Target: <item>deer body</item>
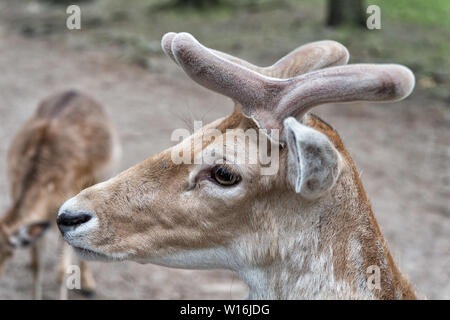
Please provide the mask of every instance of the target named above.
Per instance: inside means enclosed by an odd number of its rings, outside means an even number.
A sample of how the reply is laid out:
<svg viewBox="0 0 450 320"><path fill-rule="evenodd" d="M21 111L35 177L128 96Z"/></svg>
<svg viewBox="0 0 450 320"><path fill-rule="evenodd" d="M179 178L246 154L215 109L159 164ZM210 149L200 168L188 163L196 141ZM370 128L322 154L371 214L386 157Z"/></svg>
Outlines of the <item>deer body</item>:
<svg viewBox="0 0 450 320"><path fill-rule="evenodd" d="M224 268L235 270L249 286L251 299L413 299L415 295L411 287L395 266L372 212L352 160L335 130L317 117L306 112L319 103L364 100L384 101L402 99L410 93L415 80L408 69L395 65L342 65L347 63L348 53L344 47L331 41L313 43L300 47L271 67L261 68L225 54L203 47L191 35L168 33L162 40L163 49L193 80L206 87L232 98L236 104L235 113L224 119L219 119L197 131L177 145L154 156L107 181L84 190L61 207L58 216L58 225L65 240L71 244L79 255L87 259L106 260L129 260L182 268ZM250 150L263 150L259 142L268 140L268 153L279 169L273 174L263 174L265 164L260 158L256 163L250 161ZM379 270L379 284L374 288L368 283L371 269ZM263 129L264 134L250 140L241 133L253 129ZM189 154L184 163L174 162L174 155ZM236 154L246 154L245 162L235 162ZM213 130L215 139L198 139L210 135ZM82 218L83 223L73 223Z"/></svg>
<svg viewBox="0 0 450 320"><path fill-rule="evenodd" d="M7 257L11 256L15 248L30 247L32 254L32 266L34 277L34 298L41 298L41 273L43 238L44 231L56 217L59 206L67 199L76 194L84 188L103 180L108 176L115 160L117 148L113 130L102 106L87 96L75 91L67 91L49 97L42 102L34 115L22 128L15 137L8 152L8 174L12 203L11 207L0 219L1 240L0 245L0 264L3 264ZM70 262L70 249L64 246L59 273L60 291L61 298L65 298L67 294L64 279L67 267ZM86 267L85 262L81 262L83 290L93 291L95 286L92 277Z"/></svg>

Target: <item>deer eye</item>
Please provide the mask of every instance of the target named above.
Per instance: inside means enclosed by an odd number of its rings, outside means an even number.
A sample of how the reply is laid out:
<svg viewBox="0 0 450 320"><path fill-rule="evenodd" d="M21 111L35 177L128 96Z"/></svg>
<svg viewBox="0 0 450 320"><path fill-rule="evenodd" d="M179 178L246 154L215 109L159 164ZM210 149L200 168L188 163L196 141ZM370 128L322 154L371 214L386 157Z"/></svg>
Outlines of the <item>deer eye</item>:
<svg viewBox="0 0 450 320"><path fill-rule="evenodd" d="M219 184L225 186L230 186L236 184L240 181L240 176L232 173L230 170L223 166L217 166L219 167L214 167L211 172L211 178L217 182Z"/></svg>

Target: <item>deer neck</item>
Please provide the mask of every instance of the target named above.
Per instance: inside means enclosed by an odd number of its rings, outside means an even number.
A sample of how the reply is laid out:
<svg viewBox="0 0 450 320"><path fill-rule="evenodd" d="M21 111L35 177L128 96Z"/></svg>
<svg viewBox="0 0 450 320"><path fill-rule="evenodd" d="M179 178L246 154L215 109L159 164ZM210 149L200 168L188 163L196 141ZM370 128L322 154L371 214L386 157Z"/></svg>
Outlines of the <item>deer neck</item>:
<svg viewBox="0 0 450 320"><path fill-rule="evenodd" d="M274 219L267 224L266 229L251 240L255 245L251 254L252 259L245 265L254 267L242 268L239 273L250 289L249 299L414 299L415 295L410 285L402 276L394 263L377 224L356 172L349 171L340 179L334 191L317 202L305 203L296 199L286 199L285 203L297 203L282 211L274 210L268 214ZM266 222L261 217L256 214L256 218ZM270 207L268 202L261 206Z"/></svg>

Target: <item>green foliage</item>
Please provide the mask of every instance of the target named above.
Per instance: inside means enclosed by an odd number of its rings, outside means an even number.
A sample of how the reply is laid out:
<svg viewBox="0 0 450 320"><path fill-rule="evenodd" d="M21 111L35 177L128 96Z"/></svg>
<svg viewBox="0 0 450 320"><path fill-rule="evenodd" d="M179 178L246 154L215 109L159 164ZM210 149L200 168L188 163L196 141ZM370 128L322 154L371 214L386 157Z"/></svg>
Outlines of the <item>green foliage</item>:
<svg viewBox="0 0 450 320"><path fill-rule="evenodd" d="M71 0L39 0L42 2L57 5L63 5L68 6L66 5L76 4L85 3L93 1L94 0L75 0L77 1Z"/></svg>
<svg viewBox="0 0 450 320"><path fill-rule="evenodd" d="M450 0L394 0L367 0L368 4L375 4L380 6L382 14L387 18L405 22L431 26L445 26L450 27Z"/></svg>

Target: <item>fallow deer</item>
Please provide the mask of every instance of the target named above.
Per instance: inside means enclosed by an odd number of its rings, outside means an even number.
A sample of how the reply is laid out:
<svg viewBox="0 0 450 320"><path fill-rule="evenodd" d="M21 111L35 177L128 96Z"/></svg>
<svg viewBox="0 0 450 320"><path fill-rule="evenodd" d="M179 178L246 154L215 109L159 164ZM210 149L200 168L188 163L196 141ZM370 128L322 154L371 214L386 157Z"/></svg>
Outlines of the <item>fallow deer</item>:
<svg viewBox="0 0 450 320"><path fill-rule="evenodd" d="M58 209L64 201L77 194L84 188L104 180L116 164L120 150L113 130L103 107L90 97L72 90L51 96L42 101L32 118L22 127L13 140L7 155L8 174L12 204L0 220L0 268L13 253L15 248L29 247L31 251L31 264L34 281L33 297L39 300L42 296L42 251L44 243L44 232L56 218ZM67 296L67 289L64 281L72 250L65 242L60 242L63 246L59 270L59 296L64 300ZM95 282L84 261L80 261L82 291L89 293L95 289Z"/></svg>
<svg viewBox="0 0 450 320"><path fill-rule="evenodd" d="M353 162L336 131L329 125L308 111L318 104L359 101L395 101L408 97L414 86L414 76L407 67L391 64L347 64L349 52L341 45L332 41L316 42L300 47L271 67L261 68L229 55L205 47L188 33L168 33L162 39L162 48L195 82L235 100L235 111L231 116L217 120L198 130L179 144L157 154L111 179L84 190L61 207L57 219L63 237L82 258L108 261L130 260L179 268L224 268L236 271L250 288L249 299L410 299L416 298L413 288L395 265L375 219ZM259 148L259 141L265 139L270 155L279 150L277 173L269 175L262 174L263 164L235 163L235 154L247 154L250 149ZM267 132L256 140L247 138L238 132L253 128ZM190 151L190 162L175 163L172 156ZM213 129L220 132L223 139L199 139ZM379 270L378 286L367 271ZM194 161L205 156L209 161ZM235 137L228 143L227 136Z"/></svg>

